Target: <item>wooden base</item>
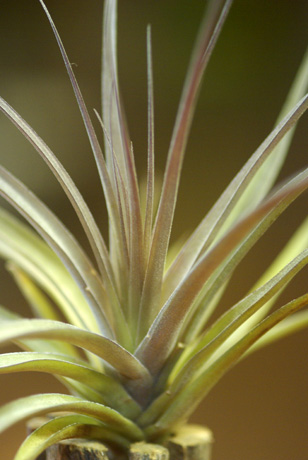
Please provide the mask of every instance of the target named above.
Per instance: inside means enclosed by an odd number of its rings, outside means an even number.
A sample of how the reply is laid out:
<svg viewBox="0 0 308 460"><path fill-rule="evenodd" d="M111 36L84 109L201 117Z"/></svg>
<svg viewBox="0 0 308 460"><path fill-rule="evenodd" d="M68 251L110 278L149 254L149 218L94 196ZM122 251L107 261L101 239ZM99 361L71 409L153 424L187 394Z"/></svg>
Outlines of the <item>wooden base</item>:
<svg viewBox="0 0 308 460"><path fill-rule="evenodd" d="M37 460L211 460L211 449L213 441L213 437L211 431L199 425L185 425L173 433L162 445L140 442L132 444L128 454L116 453L108 447L100 442L77 439L72 439L61 442L48 448L46 452L39 456ZM28 432L31 432L42 424L42 418L31 420L28 424Z"/></svg>
<svg viewBox="0 0 308 460"><path fill-rule="evenodd" d="M106 446L98 442L93 442L85 440L68 440L52 446L47 449L46 460L110 460L110 457L108 456L109 450Z"/></svg>

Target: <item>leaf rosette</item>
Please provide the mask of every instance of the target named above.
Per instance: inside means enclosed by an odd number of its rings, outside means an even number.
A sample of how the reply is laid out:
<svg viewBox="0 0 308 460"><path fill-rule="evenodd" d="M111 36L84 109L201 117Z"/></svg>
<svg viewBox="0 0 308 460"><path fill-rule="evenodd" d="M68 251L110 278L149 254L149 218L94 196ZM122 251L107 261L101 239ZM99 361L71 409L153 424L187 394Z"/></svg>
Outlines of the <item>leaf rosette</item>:
<svg viewBox="0 0 308 460"><path fill-rule="evenodd" d="M254 350L308 325L307 313L308 293L273 309L284 289L308 262L308 220L304 222L250 292L213 322L211 318L234 271L246 254L287 207L308 188L308 168L272 189L284 162L298 121L308 107L308 54L304 59L273 130L245 164L183 245L177 248L172 261L167 267L166 260L170 250L169 243L185 149L203 75L231 6L232 0L213 0L209 2L196 42L187 74L171 140L158 206L155 212L154 135L154 108L151 31L147 30L148 86L148 165L145 189L139 186L132 145L129 135L118 83L116 39L117 5L115 0L105 0L104 13L102 84L102 117L96 112L104 137L104 149L100 146L95 129L59 34L43 1L39 0L52 28L72 85L96 163L109 216L109 240L107 245L86 202L61 162L34 130L7 102L0 98L0 109L30 142L58 180L78 216L93 253L87 255L74 236L46 205L4 167L0 167L0 193L28 222L30 226L4 210L0 209L0 254L31 308L35 318L23 318L1 306L0 313L0 344L16 343L22 351L0 355L0 373L45 372L58 378L71 394L37 394L10 402L0 409L0 432L15 423L39 415L52 415L46 423L29 435L17 452L15 460L32 460L52 444L74 437L98 439L125 449L132 443L144 439L160 443L174 427L185 423L200 402L227 371Z"/></svg>

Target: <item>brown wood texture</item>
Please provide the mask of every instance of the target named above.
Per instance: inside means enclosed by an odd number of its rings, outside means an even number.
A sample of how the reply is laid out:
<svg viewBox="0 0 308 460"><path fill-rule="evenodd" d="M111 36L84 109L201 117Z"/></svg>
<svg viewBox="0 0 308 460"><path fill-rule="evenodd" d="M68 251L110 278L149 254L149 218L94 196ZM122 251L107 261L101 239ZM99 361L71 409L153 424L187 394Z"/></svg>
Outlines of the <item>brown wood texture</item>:
<svg viewBox="0 0 308 460"><path fill-rule="evenodd" d="M76 439L63 441L47 449L46 453L40 455L36 460L211 460L211 453L213 441L213 436L210 430L201 426L192 424L183 426L177 430L161 445L143 442L134 443L127 454L116 453L100 442ZM34 419L27 423L27 430L29 434L46 421L46 418L39 417Z"/></svg>
<svg viewBox="0 0 308 460"><path fill-rule="evenodd" d="M63 441L47 449L46 460L110 460L110 454L109 450L106 446L101 443L77 439L79 440L73 440Z"/></svg>

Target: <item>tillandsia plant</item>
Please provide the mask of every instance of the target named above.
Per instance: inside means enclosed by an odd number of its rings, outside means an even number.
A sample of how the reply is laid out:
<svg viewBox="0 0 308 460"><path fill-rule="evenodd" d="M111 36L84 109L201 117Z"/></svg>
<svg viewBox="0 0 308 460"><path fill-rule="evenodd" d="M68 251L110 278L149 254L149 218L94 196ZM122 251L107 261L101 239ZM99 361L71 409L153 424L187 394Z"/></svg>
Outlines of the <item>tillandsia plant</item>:
<svg viewBox="0 0 308 460"><path fill-rule="evenodd" d="M104 0L102 92L102 116L96 115L104 136L104 149L99 144L91 119L58 32L43 1L39 0L54 32L76 97L96 162L109 216L109 242L105 241L86 203L63 165L39 136L15 110L1 98L0 108L30 142L56 176L82 224L93 254L87 255L72 234L44 203L2 166L0 170L0 193L31 225L33 229L5 210L0 209L0 253L35 314L36 319L25 319L4 308L0 309L0 344L14 342L24 351L0 354L0 373L38 371L54 374L72 394L34 394L8 403L0 409L0 432L17 422L39 415L53 414L46 422L27 437L16 454L15 460L33 460L48 447L65 439L76 438L97 439L125 450L134 442L143 440L162 444L175 428L186 423L201 401L228 370L249 353L273 341L308 325L308 311L299 311L308 305L308 293L279 306L279 296L292 279L308 262L308 222L307 218L250 292L215 321L211 318L237 266L252 247L287 207L308 188L308 168L272 190L287 153L297 122L308 106L308 55L305 56L274 129L245 164L201 222L166 264L169 242L185 148L203 74L231 6L232 0L209 0L192 56L175 123L157 209L154 205L154 121L151 37L149 28L147 36L148 77L148 164L146 188L139 187L132 148L119 90L116 51L117 0ZM140 203L142 197L146 204L143 212Z"/></svg>

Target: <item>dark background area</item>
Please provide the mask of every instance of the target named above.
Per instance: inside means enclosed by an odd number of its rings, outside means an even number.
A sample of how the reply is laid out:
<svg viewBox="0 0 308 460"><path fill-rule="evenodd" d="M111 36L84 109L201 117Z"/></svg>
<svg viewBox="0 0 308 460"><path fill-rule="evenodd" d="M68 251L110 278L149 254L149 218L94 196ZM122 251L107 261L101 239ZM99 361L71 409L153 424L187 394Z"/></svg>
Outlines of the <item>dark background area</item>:
<svg viewBox="0 0 308 460"><path fill-rule="evenodd" d="M185 160L173 233L174 239L193 229L242 165L271 130L305 50L307 42L308 1L235 0L231 12L210 63L201 94ZM273 460L308 459L307 435L308 413L307 388L308 382L307 331L303 331L249 357L223 378L204 402L193 420L208 425L215 434L214 460ZM0 7L0 93L38 132L62 161L81 190L102 227L106 232L106 214L93 160L70 84L52 33L38 1L4 0ZM191 50L205 2L200 0L119 0L119 59L120 81L139 171L141 176L146 167L146 24L152 24L155 96L156 152L157 171L163 170L182 85ZM59 30L89 108L100 109L100 52L102 0L45 0ZM0 161L38 194L64 221L79 238L84 238L72 210L52 175L34 150L2 115L0 121ZM222 302L221 311L243 296L307 214L307 194L292 205L242 263ZM60 391L61 387L52 377L38 374L16 374L0 377L0 403L31 393ZM280 180L307 165L307 114L300 123L286 164L281 174ZM27 308L1 264L0 303L17 311L27 313ZM21 425L0 436L1 459L11 459L23 435L25 428ZM307 268L292 283L285 294L286 300L307 291Z"/></svg>

